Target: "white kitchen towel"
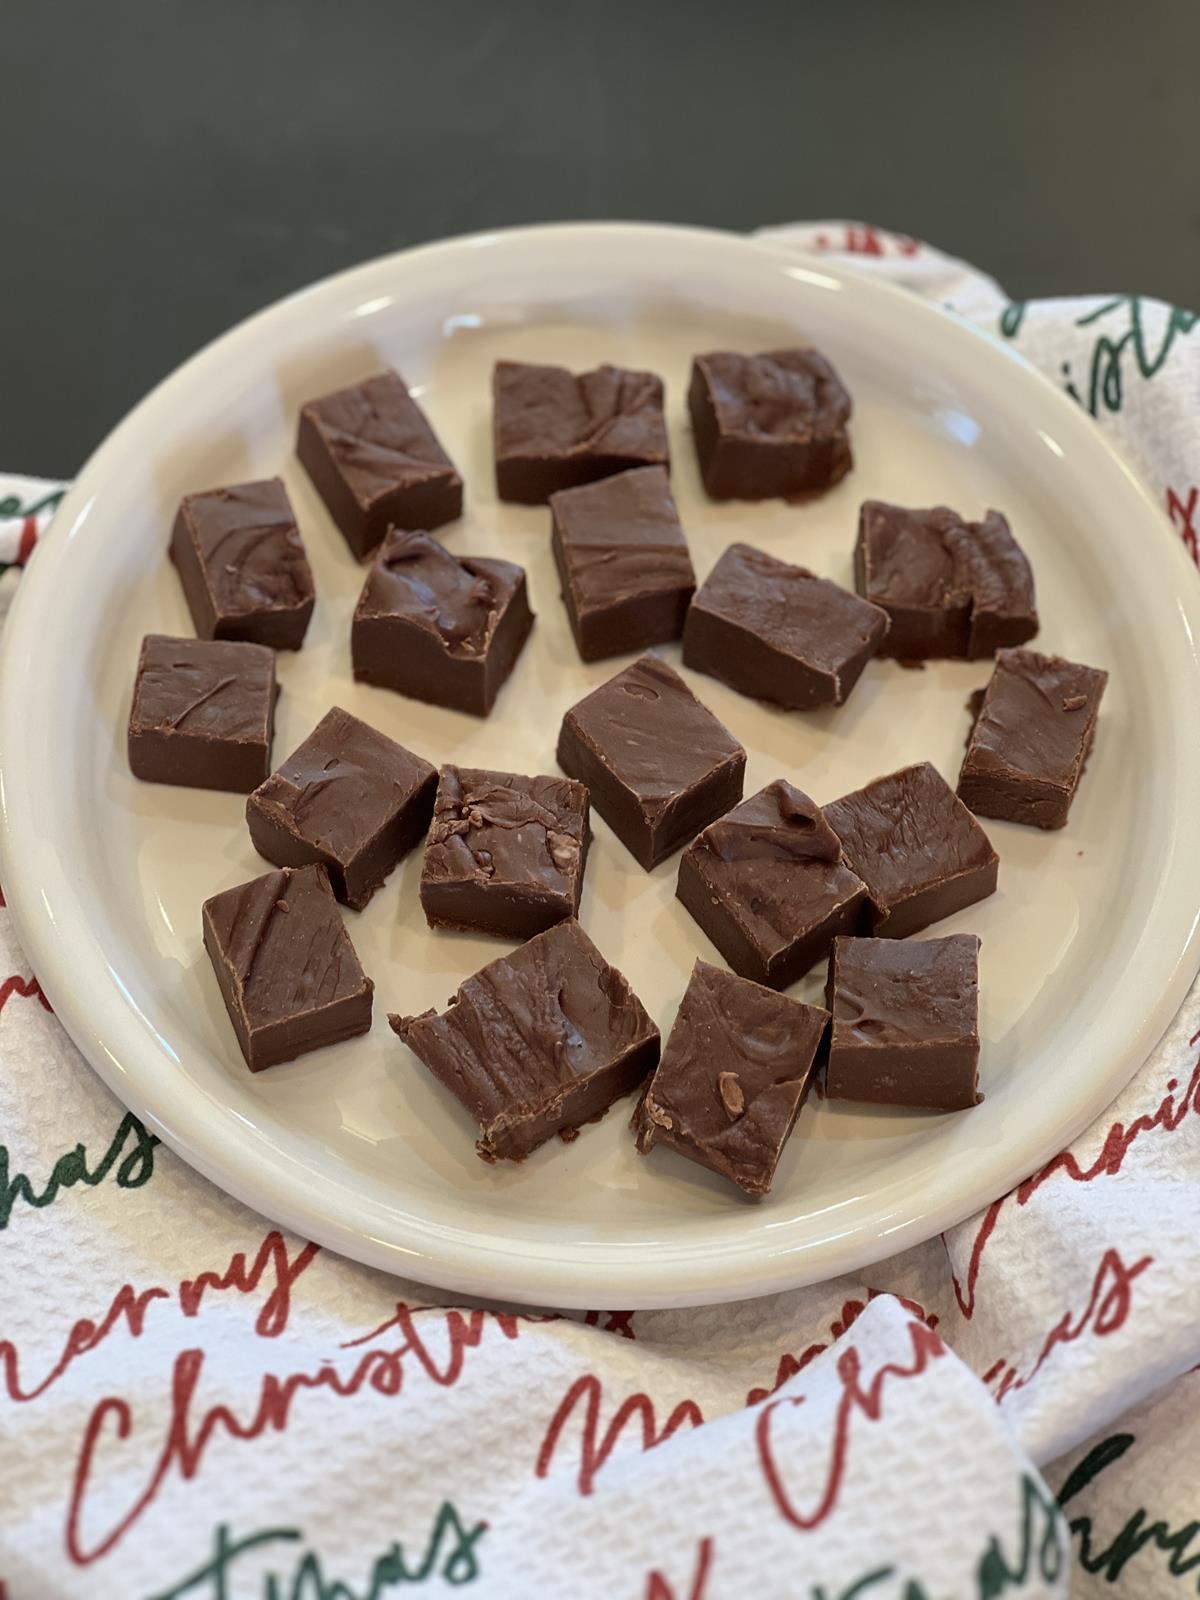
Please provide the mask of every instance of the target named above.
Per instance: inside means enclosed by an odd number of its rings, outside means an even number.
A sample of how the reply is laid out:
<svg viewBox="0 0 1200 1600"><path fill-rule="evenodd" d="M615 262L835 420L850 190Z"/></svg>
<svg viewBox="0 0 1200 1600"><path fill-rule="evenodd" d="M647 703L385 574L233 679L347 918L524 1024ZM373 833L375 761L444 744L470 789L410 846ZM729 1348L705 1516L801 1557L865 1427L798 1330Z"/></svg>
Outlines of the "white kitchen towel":
<svg viewBox="0 0 1200 1600"><path fill-rule="evenodd" d="M372 1600L409 1591L578 1600L983 1600L1001 1596L1169 1597L1200 1593L1200 1312L1194 1242L1200 1207L1200 997L1194 992L1153 1057L1110 1110L1074 1146L962 1227L863 1274L763 1300L704 1310L559 1315L469 1305L353 1265L275 1228L197 1178L108 1094L57 1026L0 910L0 1376L0 1599ZM831 253L945 303L1015 346L1072 394L1138 467L1164 506L1160 549L1176 536L1195 554L1200 521L1200 344L1192 315L1134 296L1011 303L993 281L921 243L857 224L832 223L768 231L775 241ZM24 561L54 503L57 486L0 479L0 564Z"/></svg>

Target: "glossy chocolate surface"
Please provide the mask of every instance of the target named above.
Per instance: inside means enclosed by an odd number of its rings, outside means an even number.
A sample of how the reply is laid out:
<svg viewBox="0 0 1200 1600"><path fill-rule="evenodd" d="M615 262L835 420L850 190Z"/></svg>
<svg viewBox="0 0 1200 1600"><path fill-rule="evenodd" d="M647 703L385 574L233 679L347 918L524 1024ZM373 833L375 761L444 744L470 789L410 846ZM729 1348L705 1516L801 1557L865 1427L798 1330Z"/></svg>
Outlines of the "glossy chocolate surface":
<svg viewBox="0 0 1200 1600"><path fill-rule="evenodd" d="M246 813L250 835L258 851L270 861L289 867L318 861L326 866L335 895L353 908L362 909L402 857L423 837L430 819L438 774L431 764L337 706L323 717L308 737L247 800Z"/></svg>
<svg viewBox="0 0 1200 1600"><path fill-rule="evenodd" d="M829 1023L827 1011L783 996L702 961L697 961L657 1068L634 1115L637 1148L644 1154L657 1144L668 1146L756 1196L768 1193L782 1150L793 1128L809 1087L815 1055Z"/></svg>
<svg viewBox="0 0 1200 1600"><path fill-rule="evenodd" d="M677 894L701 928L737 974L775 989L786 988L826 955L835 934L860 930L866 913L867 888L842 858L841 845L814 801L786 781L777 779L704 830L686 849L680 863Z"/></svg>
<svg viewBox="0 0 1200 1600"><path fill-rule="evenodd" d="M833 583L746 544L736 543L726 550L696 594L687 614L683 647L684 664L718 678L745 695L801 710L844 702L871 656L878 651L888 628L888 614Z"/></svg>
<svg viewBox="0 0 1200 1600"><path fill-rule="evenodd" d="M958 795L973 813L1050 829L1064 826L1093 741L1099 707L1108 677L1106 672L1029 650L1001 650L971 735L958 782Z"/></svg>
<svg viewBox="0 0 1200 1600"><path fill-rule="evenodd" d="M977 1082L980 1047L978 1028L978 937L964 934L929 940L838 938L833 945L826 999L833 1017L825 1085L827 1097L942 1110L964 1109L979 1102Z"/></svg>
<svg viewBox="0 0 1200 1600"><path fill-rule="evenodd" d="M848 864L868 887L870 931L880 936L902 938L993 893L997 884L998 858L982 828L930 763L919 763L876 780L824 808L824 817L839 838Z"/></svg>
<svg viewBox="0 0 1200 1600"><path fill-rule="evenodd" d="M300 649L316 599L314 581L283 481L277 478L211 490L183 498L175 523L169 548L199 637L250 641L278 649Z"/></svg>
<svg viewBox="0 0 1200 1600"><path fill-rule="evenodd" d="M706 491L712 498L760 499L808 494L831 488L852 468L852 457L847 428L852 409L850 397L830 362L814 348L801 348L756 355L716 352L695 357L689 392L689 406L700 469Z"/></svg>
<svg viewBox="0 0 1200 1600"><path fill-rule="evenodd" d="M654 374L606 365L578 375L560 366L499 361L493 375L493 429L497 490L501 500L530 504L546 502L552 494L633 468L650 465L669 466L669 447L663 411L663 384Z"/></svg>
<svg viewBox="0 0 1200 1600"><path fill-rule="evenodd" d="M967 522L947 507L913 509L870 500L861 507L855 555L856 586L860 595L887 611L892 625L879 653L907 661L954 657L985 658L1002 646L1018 645L1033 636L1038 628L1032 569L1001 513L989 510L982 522Z"/></svg>
<svg viewBox="0 0 1200 1600"><path fill-rule="evenodd" d="M561 581L563 597L581 658L588 661L642 649L680 637L695 584L694 572L665 467L645 467L613 475L598 482L552 495L552 549Z"/></svg>
<svg viewBox="0 0 1200 1600"><path fill-rule="evenodd" d="M420 898L429 924L525 940L578 912L590 836L588 794L583 784L562 777L528 776L447 765L440 773L421 879Z"/></svg>
<svg viewBox="0 0 1200 1600"><path fill-rule="evenodd" d="M245 642L180 639L154 634L144 637L135 679L127 740L129 766L136 777L145 781L248 793L268 775L277 693L274 652L263 646Z"/></svg>
<svg viewBox="0 0 1200 1600"><path fill-rule="evenodd" d="M353 553L362 560L380 544L390 526L411 529L433 529L462 515L463 481L398 372L388 371L308 403L301 409L296 452Z"/></svg>
<svg viewBox="0 0 1200 1600"><path fill-rule="evenodd" d="M657 657L645 656L592 692L566 713L559 736L558 759L561 769L587 786L593 805L642 866L650 870L741 798L746 757L742 746L693 694L681 677Z"/></svg>
<svg viewBox="0 0 1200 1600"><path fill-rule="evenodd" d="M246 1063L254 1072L367 1031L371 1023L373 984L363 974L322 865L272 871L211 898L203 906L204 941Z"/></svg>
<svg viewBox="0 0 1200 1600"><path fill-rule="evenodd" d="M445 1012L389 1018L393 1029L438 1081L456 1097L481 1130L476 1148L482 1160L522 1159L557 1132L569 1137L584 1123L603 1114L616 1099L634 1090L658 1062L659 1033L623 976L606 961L575 920L561 922L481 969L462 984Z"/></svg>
<svg viewBox="0 0 1200 1600"><path fill-rule="evenodd" d="M482 716L490 711L527 638L533 622L523 568L506 561L455 555L429 533L392 529L370 568L353 618L351 640L354 677L432 703Z"/></svg>

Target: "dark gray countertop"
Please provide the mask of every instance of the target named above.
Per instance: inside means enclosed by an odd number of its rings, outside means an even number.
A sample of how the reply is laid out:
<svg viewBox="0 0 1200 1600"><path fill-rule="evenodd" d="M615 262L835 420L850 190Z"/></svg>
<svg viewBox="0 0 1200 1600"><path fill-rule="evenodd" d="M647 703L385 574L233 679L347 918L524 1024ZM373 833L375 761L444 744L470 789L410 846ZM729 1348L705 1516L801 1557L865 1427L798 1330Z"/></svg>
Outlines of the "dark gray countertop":
<svg viewBox="0 0 1200 1600"><path fill-rule="evenodd" d="M807 217L859 217L915 233L985 266L1016 295L1086 291L1145 292L1195 306L1200 300L1200 195L1195 77L1200 51L1200 6L1192 0L984 5L942 3L654 0L447 0L423 5L382 0L209 0L209 4L13 0L6 12L0 191L3 197L0 462L17 471L67 475L139 396L178 362L230 324L289 290L363 258L447 234L535 220L617 217L682 221L737 228Z"/></svg>

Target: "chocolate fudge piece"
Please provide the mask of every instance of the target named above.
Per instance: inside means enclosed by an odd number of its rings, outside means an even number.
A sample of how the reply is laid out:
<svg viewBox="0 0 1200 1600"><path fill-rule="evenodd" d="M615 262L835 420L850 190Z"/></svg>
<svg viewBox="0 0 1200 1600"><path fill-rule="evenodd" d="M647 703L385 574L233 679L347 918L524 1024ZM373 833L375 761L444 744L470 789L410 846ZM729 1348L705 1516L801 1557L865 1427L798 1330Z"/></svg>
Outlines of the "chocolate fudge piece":
<svg viewBox="0 0 1200 1600"><path fill-rule="evenodd" d="M826 955L835 934L858 931L864 924L868 888L843 860L840 843L813 800L784 780L776 780L705 829L685 850L680 863L676 895L737 974L773 989L786 988Z"/></svg>
<svg viewBox="0 0 1200 1600"><path fill-rule="evenodd" d="M277 691L274 652L263 646L245 642L180 639L151 634L144 637L136 673L128 732L128 760L133 775L145 781L248 793L268 775Z"/></svg>
<svg viewBox="0 0 1200 1600"><path fill-rule="evenodd" d="M496 364L493 381L496 482L500 500L529 504L544 503L555 492L601 479L627 469L649 465L669 466L669 449L663 410L663 384L654 374L606 365L578 376L559 366L500 361Z"/></svg>
<svg viewBox="0 0 1200 1600"><path fill-rule="evenodd" d="M588 793L583 784L559 777L527 776L446 765L441 771L421 878L420 897L429 924L525 940L578 912L590 837Z"/></svg>
<svg viewBox="0 0 1200 1600"><path fill-rule="evenodd" d="M954 512L941 507L921 512L870 500L861 506L855 554L855 576L858 592L888 612L891 626L881 653L906 661L967 656L972 604L960 557L963 539L950 537L961 533L964 526Z"/></svg>
<svg viewBox="0 0 1200 1600"><path fill-rule="evenodd" d="M856 586L860 595L887 611L892 625L879 653L907 661L950 657L985 658L1002 646L1018 645L1033 636L1038 628L1032 572L1003 515L989 510L982 522L967 522L949 508L911 509L870 500L861 507L855 555Z"/></svg>
<svg viewBox="0 0 1200 1600"><path fill-rule="evenodd" d="M877 652L888 628L888 614L835 584L745 544L737 542L726 550L695 596L687 614L683 640L683 663L720 679L743 694L799 710L844 702L871 656Z"/></svg>
<svg viewBox="0 0 1200 1600"><path fill-rule="evenodd" d="M950 1111L973 1106L983 1099L977 1089L979 1049L978 1018L978 937L966 933L927 941L842 937L834 941L825 1000L833 1016L824 1089L827 1097Z"/></svg>
<svg viewBox="0 0 1200 1600"><path fill-rule="evenodd" d="M246 640L279 649L300 649L312 613L315 594L313 578L283 482L276 478L185 496L181 503L171 537L170 556L178 571L195 627L200 638Z"/></svg>
<svg viewBox="0 0 1200 1600"><path fill-rule="evenodd" d="M571 626L582 660L592 661L678 639L695 586L694 571L665 468L645 466L551 496L553 551Z"/></svg>
<svg viewBox="0 0 1200 1600"><path fill-rule="evenodd" d="M454 555L427 532L391 530L371 568L358 601L352 625L351 648L354 678L436 704L483 717L490 711L527 638L533 623L523 568L507 561Z"/></svg>
<svg viewBox="0 0 1200 1600"><path fill-rule="evenodd" d="M680 676L655 656L644 656L581 700L565 714L559 737L557 756L561 770L587 785L592 804L643 867L651 870L742 797L746 753L726 728L697 700Z"/></svg>
<svg viewBox="0 0 1200 1600"><path fill-rule="evenodd" d="M869 929L879 937L902 938L993 893L997 885L998 859L983 829L930 763L920 763L885 776L823 808L825 819L839 838L848 864L869 888Z"/></svg>
<svg viewBox="0 0 1200 1600"><path fill-rule="evenodd" d="M204 941L247 1066L254 1072L313 1050L367 1032L371 1026L373 983L363 972L343 923L323 865L278 869L208 899L203 906Z"/></svg>
<svg viewBox="0 0 1200 1600"><path fill-rule="evenodd" d="M431 1010L415 1017L389 1016L390 1025L442 1085L451 1091L481 1128L476 1150L484 1161L521 1160L557 1132L568 1138L584 1123L602 1115L616 1099L634 1090L658 1062L659 1033L623 976L606 961L576 921L570 919L544 931L467 979L441 1015Z"/></svg>
<svg viewBox="0 0 1200 1600"><path fill-rule="evenodd" d="M399 374L391 370L306 404L301 410L296 452L355 557L366 558L381 542L390 526L428 531L462 515L463 488L461 478Z"/></svg>
<svg viewBox="0 0 1200 1600"><path fill-rule="evenodd" d="M976 814L1052 829L1064 826L1093 741L1099 705L1108 677L1107 672L1025 649L1004 649L997 653L996 664L969 741L958 784L958 796Z"/></svg>
<svg viewBox="0 0 1200 1600"><path fill-rule="evenodd" d="M429 824L437 781L434 766L337 706L323 717L304 742L247 800L246 815L251 839L261 855L283 867L319 862L325 864L336 898L361 911L401 858L423 837Z"/></svg>
<svg viewBox="0 0 1200 1600"><path fill-rule="evenodd" d="M829 361L813 348L799 348L753 356L724 352L701 355L694 359L689 394L689 407L702 479L709 497L754 500L805 494L830 488L848 473L853 463L847 429L852 400Z"/></svg>
<svg viewBox="0 0 1200 1600"><path fill-rule="evenodd" d="M784 1144L792 1131L809 1087L815 1055L830 1021L826 1010L788 998L698 959L657 1067L639 1104L633 1122L638 1150L644 1154L657 1144L666 1145L755 1195L768 1194Z"/></svg>
<svg viewBox="0 0 1200 1600"><path fill-rule="evenodd" d="M971 660L993 656L999 648L1019 645L1036 635L1039 623L1035 602L1034 581L1030 563L1013 536L1006 518L998 511L988 510L982 521L965 524L970 538L960 541L962 567L973 599L967 654Z"/></svg>

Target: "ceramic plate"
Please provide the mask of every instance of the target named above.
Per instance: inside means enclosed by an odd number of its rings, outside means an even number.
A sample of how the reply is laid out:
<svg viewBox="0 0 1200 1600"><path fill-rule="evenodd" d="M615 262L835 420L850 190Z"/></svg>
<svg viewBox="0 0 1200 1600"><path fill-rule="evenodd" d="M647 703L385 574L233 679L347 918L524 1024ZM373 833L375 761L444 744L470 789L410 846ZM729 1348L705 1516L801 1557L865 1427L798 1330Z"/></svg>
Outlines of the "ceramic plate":
<svg viewBox="0 0 1200 1600"><path fill-rule="evenodd" d="M1083 413L1007 349L917 299L834 266L722 234L640 226L570 226L499 233L432 246L363 266L282 302L226 335L167 380L110 437L80 475L19 590L0 665L2 881L31 961L64 1025L110 1087L203 1174L271 1218L359 1260L454 1290L564 1306L681 1304L751 1296L851 1269L936 1234L1003 1192L1093 1119L1147 1056L1196 972L1200 865L1190 826L1200 779L1196 580L1153 504ZM568 1147L555 1139L520 1167L479 1162L469 1121L387 1029L385 1012L441 1007L463 978L507 947L484 938L427 931L417 903L418 851L348 926L377 993L372 1034L252 1077L243 1066L201 943L200 902L266 868L248 843L241 797L138 784L126 769L125 728L140 636L193 631L165 545L182 493L278 473L286 480L315 569L319 602L304 650L281 655L276 757L293 748L329 706L339 703L435 761L549 772L563 710L625 663L580 664L557 593L546 510L497 504L490 461L490 367L501 356L586 367L605 361L653 369L666 379L677 499L701 578L729 542L742 538L849 585L858 502L867 497L1005 511L1035 566L1044 647L1110 670L1096 747L1065 832L987 825L1002 859L998 894L935 928L981 934L983 1104L966 1115L920 1115L810 1102L785 1153L770 1199L754 1204L671 1153L635 1154L625 1101ZM514 675L486 722L352 683L347 636L362 575L292 454L299 405L387 364L400 368L467 482L466 517L441 533L454 552L505 556L526 565L538 623ZM853 394L855 470L830 496L805 506L708 504L699 487L684 403L691 354L712 348L767 349L812 340L832 358ZM988 679L986 663L937 663L920 672L874 661L843 709L809 716L773 711L693 673L691 686L748 748L747 793L783 775L823 802L905 763L929 758L954 782L968 727L967 696ZM625 972L665 1033L696 955L720 959L673 896L677 859L646 875L598 818L580 916L605 955ZM817 973L794 992L816 997Z"/></svg>

